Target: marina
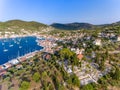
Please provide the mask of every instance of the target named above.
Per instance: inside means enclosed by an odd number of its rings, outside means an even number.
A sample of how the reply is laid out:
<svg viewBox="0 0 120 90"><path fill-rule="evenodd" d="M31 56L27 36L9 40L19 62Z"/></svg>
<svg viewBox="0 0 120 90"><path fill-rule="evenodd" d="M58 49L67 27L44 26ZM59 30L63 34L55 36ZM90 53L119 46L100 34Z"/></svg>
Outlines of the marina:
<svg viewBox="0 0 120 90"><path fill-rule="evenodd" d="M4 39L0 39L0 67L1 65L0 69L4 68L5 69L11 67L11 66L19 63L19 62L24 61L24 59L30 58L30 57L34 56L34 54L38 51L42 50L43 48L43 47L37 44L37 37L29 36L27 37L22 37L12 38Z"/></svg>

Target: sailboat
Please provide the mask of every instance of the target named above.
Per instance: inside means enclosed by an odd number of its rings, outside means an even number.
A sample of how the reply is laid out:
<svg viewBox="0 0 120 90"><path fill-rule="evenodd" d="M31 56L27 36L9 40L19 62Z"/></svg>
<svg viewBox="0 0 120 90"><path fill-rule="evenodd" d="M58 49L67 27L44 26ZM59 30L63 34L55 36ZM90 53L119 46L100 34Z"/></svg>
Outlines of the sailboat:
<svg viewBox="0 0 120 90"><path fill-rule="evenodd" d="M25 42L27 43L29 41L26 40Z"/></svg>
<svg viewBox="0 0 120 90"><path fill-rule="evenodd" d="M7 42L7 39L4 39L3 42Z"/></svg>
<svg viewBox="0 0 120 90"><path fill-rule="evenodd" d="M5 48L5 46L3 46L3 52L7 52L9 50Z"/></svg>
<svg viewBox="0 0 120 90"><path fill-rule="evenodd" d="M8 50L9 49L4 49L4 52L7 52Z"/></svg>
<svg viewBox="0 0 120 90"><path fill-rule="evenodd" d="M20 52L18 50L18 57L17 57L19 60L20 56Z"/></svg>
<svg viewBox="0 0 120 90"><path fill-rule="evenodd" d="M13 47L12 43L10 46L9 44L9 47Z"/></svg>
<svg viewBox="0 0 120 90"><path fill-rule="evenodd" d="M20 44L20 42L17 42L17 44Z"/></svg>
<svg viewBox="0 0 120 90"><path fill-rule="evenodd" d="M13 44L10 43L9 47L13 47Z"/></svg>
<svg viewBox="0 0 120 90"><path fill-rule="evenodd" d="M9 50L4 48L4 50L2 51L6 52Z"/></svg>
<svg viewBox="0 0 120 90"><path fill-rule="evenodd" d="M9 41L9 47L13 47L12 40L11 38Z"/></svg>
<svg viewBox="0 0 120 90"><path fill-rule="evenodd" d="M3 43L2 41L2 45L6 45Z"/></svg>
<svg viewBox="0 0 120 90"><path fill-rule="evenodd" d="M19 46L19 48L22 48L22 46Z"/></svg>

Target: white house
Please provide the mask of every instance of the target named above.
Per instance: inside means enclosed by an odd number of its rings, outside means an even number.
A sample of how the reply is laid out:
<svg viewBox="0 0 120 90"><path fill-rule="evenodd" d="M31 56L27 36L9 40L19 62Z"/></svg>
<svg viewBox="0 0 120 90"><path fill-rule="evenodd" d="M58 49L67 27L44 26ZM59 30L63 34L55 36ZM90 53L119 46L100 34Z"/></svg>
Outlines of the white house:
<svg viewBox="0 0 120 90"><path fill-rule="evenodd" d="M120 35L118 36L117 37L117 41L120 41Z"/></svg>
<svg viewBox="0 0 120 90"><path fill-rule="evenodd" d="M96 39L93 43L96 45L100 46L102 43L101 44L101 39Z"/></svg>

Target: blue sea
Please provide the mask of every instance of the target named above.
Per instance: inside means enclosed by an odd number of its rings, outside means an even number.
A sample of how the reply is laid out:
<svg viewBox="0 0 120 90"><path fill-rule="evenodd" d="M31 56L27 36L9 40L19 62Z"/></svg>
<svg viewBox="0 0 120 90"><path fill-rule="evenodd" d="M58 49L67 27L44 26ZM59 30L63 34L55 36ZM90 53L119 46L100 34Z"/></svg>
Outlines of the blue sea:
<svg viewBox="0 0 120 90"><path fill-rule="evenodd" d="M9 61L10 60L15 59L21 56L23 56L28 53L33 52L37 50L39 50L43 49L43 47L38 45L37 44L36 40L38 39L35 37L17 37L19 38L14 38L4 39L0 39L0 65L1 65Z"/></svg>

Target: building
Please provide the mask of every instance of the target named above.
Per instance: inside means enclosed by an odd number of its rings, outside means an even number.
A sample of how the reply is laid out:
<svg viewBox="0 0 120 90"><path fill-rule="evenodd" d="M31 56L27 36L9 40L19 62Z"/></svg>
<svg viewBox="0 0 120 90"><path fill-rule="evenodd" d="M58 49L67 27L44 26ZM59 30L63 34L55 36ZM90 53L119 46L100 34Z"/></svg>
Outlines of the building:
<svg viewBox="0 0 120 90"><path fill-rule="evenodd" d="M85 50L83 49L81 49L77 48L75 52L77 54L83 54Z"/></svg>
<svg viewBox="0 0 120 90"><path fill-rule="evenodd" d="M0 76L3 76L8 72L5 70L1 71L0 72Z"/></svg>
<svg viewBox="0 0 120 90"><path fill-rule="evenodd" d="M15 65L19 63L20 62L16 59L9 61L10 64Z"/></svg>
<svg viewBox="0 0 120 90"><path fill-rule="evenodd" d="M12 65L8 62L4 64L3 65L4 69L7 69L11 67Z"/></svg>
<svg viewBox="0 0 120 90"><path fill-rule="evenodd" d="M26 60L28 58L24 57L22 57L18 59L20 60L18 61L22 62Z"/></svg>
<svg viewBox="0 0 120 90"><path fill-rule="evenodd" d="M15 68L20 69L24 67L20 64L19 64L15 66L17 67Z"/></svg>
<svg viewBox="0 0 120 90"><path fill-rule="evenodd" d="M51 54L49 53L44 52L42 58L45 60L49 60L51 58Z"/></svg>
<svg viewBox="0 0 120 90"><path fill-rule="evenodd" d="M0 71L4 70L4 68L1 64L0 69Z"/></svg>
<svg viewBox="0 0 120 90"><path fill-rule="evenodd" d="M116 40L119 41L120 41L120 35L118 36L117 36Z"/></svg>
<svg viewBox="0 0 120 90"><path fill-rule="evenodd" d="M80 61L83 57L83 55L82 54L78 54L77 57Z"/></svg>
<svg viewBox="0 0 120 90"><path fill-rule="evenodd" d="M101 40L102 39L97 39L92 43L99 46L101 46L102 45Z"/></svg>

